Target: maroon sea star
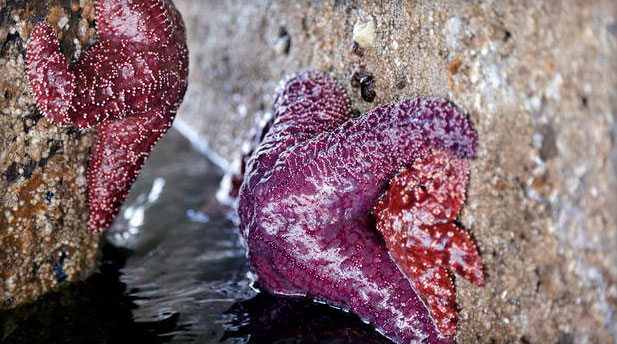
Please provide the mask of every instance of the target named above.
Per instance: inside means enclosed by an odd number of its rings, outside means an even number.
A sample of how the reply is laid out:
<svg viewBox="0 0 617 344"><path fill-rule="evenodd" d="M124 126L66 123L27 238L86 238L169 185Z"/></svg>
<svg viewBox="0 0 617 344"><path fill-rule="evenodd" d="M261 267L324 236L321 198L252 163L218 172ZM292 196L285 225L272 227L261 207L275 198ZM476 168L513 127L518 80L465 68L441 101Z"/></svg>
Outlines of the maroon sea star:
<svg viewBox="0 0 617 344"><path fill-rule="evenodd" d="M93 149L88 173L89 227L92 232L101 232L109 227L153 146L170 127L186 91L188 71L188 54L184 24L178 11L170 0L99 0L96 5L97 41L79 60L69 66L60 50L56 34L48 23L39 23L31 33L27 57L27 69L30 85L40 111L51 121L60 126L73 125L79 128L95 127L98 139Z"/></svg>
<svg viewBox="0 0 617 344"><path fill-rule="evenodd" d="M448 268L477 285L484 285L484 275L480 256L469 234L453 223L463 205L468 174L468 161L439 150L434 150L415 160L414 164L404 169L390 181L390 188L376 206L374 211L378 229L384 236L390 255L405 274L410 277L416 290L429 309L432 317L442 333L448 335L454 335L456 331L457 315L454 284L448 272Z"/></svg>
<svg viewBox="0 0 617 344"><path fill-rule="evenodd" d="M409 99L379 107L352 120L348 101L342 90L329 78L319 72L302 72L289 78L275 98L273 121L261 143L248 162L245 178L240 190L238 210L241 233L248 246L248 256L260 286L276 293L308 295L352 311L374 324L379 330L398 342L446 343L451 341L438 332L425 306L416 293L410 281L390 257L383 240L376 231L371 212L378 198L385 191L388 181L403 167L409 165L435 147L461 158L475 157L477 137L466 116L447 100L431 98Z"/></svg>

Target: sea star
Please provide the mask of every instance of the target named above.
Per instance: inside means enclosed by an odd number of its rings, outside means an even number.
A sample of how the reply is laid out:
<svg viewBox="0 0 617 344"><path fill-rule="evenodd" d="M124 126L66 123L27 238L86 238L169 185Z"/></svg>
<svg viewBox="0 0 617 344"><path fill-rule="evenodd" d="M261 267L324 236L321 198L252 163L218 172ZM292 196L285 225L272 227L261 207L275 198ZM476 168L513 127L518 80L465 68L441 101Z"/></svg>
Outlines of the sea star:
<svg viewBox="0 0 617 344"><path fill-rule="evenodd" d="M383 234L390 254L399 267L410 277L418 294L428 306L435 323L443 334L454 335L456 331L457 315L454 285L448 271L448 267L478 286L484 285L484 274L480 257L475 246L468 233L453 223L463 205L468 174L468 161L443 151L434 150L419 158L412 165L404 169L390 181L390 188L376 206L374 212L378 230Z"/></svg>
<svg viewBox="0 0 617 344"><path fill-rule="evenodd" d="M441 335L436 328L424 304L418 296L408 278L389 256L385 243L376 230L371 211L379 196L383 194L389 181L401 168L410 164L434 147L461 158L475 157L477 136L466 116L447 100L432 98L407 99L400 102L381 106L352 120L348 99L336 83L321 73L308 71L291 76L276 94L272 124L248 162L245 178L240 190L238 209L241 233L247 245L250 265L258 277L257 284L275 293L308 295L352 311L375 325L382 333L399 342L448 343L450 339Z"/></svg>
<svg viewBox="0 0 617 344"><path fill-rule="evenodd" d="M99 137L93 149L88 173L89 227L92 232L102 232L112 224L113 220L153 146L171 126L178 107L186 92L188 71L188 54L184 24L178 11L170 0L98 0L95 15L98 37L96 43L75 62L69 66L60 50L56 34L52 26L46 23L39 23L31 33L27 56L27 72L31 89L39 109L47 118L58 126L71 125L81 128L94 127Z"/></svg>

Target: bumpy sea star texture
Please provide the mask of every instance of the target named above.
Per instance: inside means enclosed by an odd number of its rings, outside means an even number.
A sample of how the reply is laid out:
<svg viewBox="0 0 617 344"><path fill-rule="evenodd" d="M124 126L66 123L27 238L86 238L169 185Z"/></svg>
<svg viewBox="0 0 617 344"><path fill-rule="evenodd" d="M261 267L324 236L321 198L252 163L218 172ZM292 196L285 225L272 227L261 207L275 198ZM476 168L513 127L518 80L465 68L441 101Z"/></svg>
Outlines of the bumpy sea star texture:
<svg viewBox="0 0 617 344"><path fill-rule="evenodd" d="M475 157L477 137L466 116L446 100L426 98L410 99L383 106L352 120L348 101L342 90L330 79L318 72L302 72L289 78L275 98L273 123L249 162L245 179L240 191L239 212L241 232L248 246L250 263L259 277L258 285L277 293L310 295L352 311L374 324L381 331L398 342L419 341L429 343L439 343L451 341L438 332L425 306L414 290L409 280L390 257L385 244L374 228L375 224L370 215L372 208L394 174L433 147L446 151L460 158Z"/></svg>
<svg viewBox="0 0 617 344"><path fill-rule="evenodd" d="M444 151L434 150L419 158L390 181L390 188L376 206L374 210L377 228L384 236L390 254L399 267L410 277L416 290L429 309L432 317L442 333L448 335L454 335L456 331L457 315L454 284L448 272L448 267L478 286L484 285L484 276L481 260L476 248L468 233L461 229L453 222L460 211L465 198L466 182L469 174L467 160L456 157Z"/></svg>
<svg viewBox="0 0 617 344"><path fill-rule="evenodd" d="M59 126L73 125L79 128L95 127L99 137L93 149L88 173L89 205L89 229L94 232L101 232L109 227L153 146L170 127L186 91L188 71L188 54L184 25L181 17L171 1L165 0L120 1L114 0L97 1L96 14L98 40L76 63L68 65L60 51L56 34L51 25L44 23L37 25L31 33L27 57L27 66L30 85L38 106L47 118Z"/></svg>

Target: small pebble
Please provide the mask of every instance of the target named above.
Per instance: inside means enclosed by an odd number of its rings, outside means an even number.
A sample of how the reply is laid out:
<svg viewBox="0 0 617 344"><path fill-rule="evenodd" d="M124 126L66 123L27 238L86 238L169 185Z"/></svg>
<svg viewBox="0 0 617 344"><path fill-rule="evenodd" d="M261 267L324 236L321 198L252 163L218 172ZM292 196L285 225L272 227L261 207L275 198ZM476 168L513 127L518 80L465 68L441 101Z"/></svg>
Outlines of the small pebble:
<svg viewBox="0 0 617 344"><path fill-rule="evenodd" d="M287 31L284 27L280 27L279 30L279 36L277 40L274 45L274 49L277 55L287 55L289 52L291 40L291 36L289 35Z"/></svg>
<svg viewBox="0 0 617 344"><path fill-rule="evenodd" d="M353 40L362 48L369 48L373 46L376 39L375 26L372 20L370 20L365 22L361 21L356 22L353 29Z"/></svg>

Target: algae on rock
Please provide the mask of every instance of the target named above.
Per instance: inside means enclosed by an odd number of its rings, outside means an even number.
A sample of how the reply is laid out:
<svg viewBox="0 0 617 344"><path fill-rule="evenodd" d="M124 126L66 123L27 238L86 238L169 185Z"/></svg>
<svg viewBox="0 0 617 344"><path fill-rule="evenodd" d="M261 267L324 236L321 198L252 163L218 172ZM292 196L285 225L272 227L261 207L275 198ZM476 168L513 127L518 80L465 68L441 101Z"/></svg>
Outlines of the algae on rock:
<svg viewBox="0 0 617 344"><path fill-rule="evenodd" d="M30 94L25 69L25 52L27 39L31 29L39 21L48 20L59 33L62 49L70 60L93 37L91 1L84 1L81 6L73 1L19 1L1 0L0 5L0 261L0 308L13 307L35 299L47 291L53 290L67 281L83 278L93 269L98 248L99 237L90 233L87 228L87 193L86 170L90 147L93 142L93 133L81 132L71 128L58 128L43 117Z"/></svg>

